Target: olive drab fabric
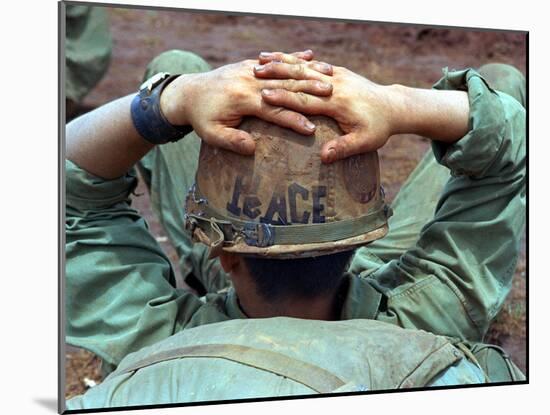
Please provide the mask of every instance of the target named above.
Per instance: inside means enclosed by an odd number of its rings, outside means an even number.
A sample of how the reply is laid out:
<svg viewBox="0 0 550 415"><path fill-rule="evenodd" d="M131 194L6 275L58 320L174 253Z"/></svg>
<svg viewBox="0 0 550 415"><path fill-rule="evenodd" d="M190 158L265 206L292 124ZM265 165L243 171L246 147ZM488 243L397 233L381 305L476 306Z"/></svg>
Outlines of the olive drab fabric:
<svg viewBox="0 0 550 415"><path fill-rule="evenodd" d="M409 329L422 330L475 343L482 341L490 322L499 311L510 289L525 223L526 155L525 108L512 96L525 96L525 80L520 77L510 84L522 90L523 94L514 95L514 91L497 91L473 69L445 73L437 88L466 90L470 101L470 132L452 146L436 142L403 186L392 204L394 215L390 218L387 236L357 250L342 288L344 300L339 320L372 319ZM131 194L138 182L134 171L112 181L93 176L70 161L66 161L66 342L87 349L99 355L110 370L114 370L127 355L194 327L246 317L240 308L236 294L217 259L210 259L207 247L201 244L193 244L183 227L185 198L194 181L201 140L193 133L178 142L155 147L138 165L149 186L153 208L178 252L182 274L187 278L194 276L202 282L209 294L200 298L187 290L177 287L170 262L150 232L144 219L131 206ZM195 55L172 51L157 58L155 69L175 73L208 66Z"/></svg>
<svg viewBox="0 0 550 415"><path fill-rule="evenodd" d="M65 4L66 16L65 51L66 63L66 77L65 88L66 98L79 103L84 97L97 83L107 71L112 51L112 41L109 29L109 24L106 9L102 7Z"/></svg>
<svg viewBox="0 0 550 415"><path fill-rule="evenodd" d="M435 385L475 384L484 382L483 372L445 338L421 331L402 329L396 326L371 320L315 321L279 317L267 319L244 319L212 324L186 330L128 356L121 362L117 370L83 396L67 401L67 409L95 408L220 400L360 391L402 389Z"/></svg>
<svg viewBox="0 0 550 415"><path fill-rule="evenodd" d="M525 381L526 377L511 359L509 355L502 349L498 346L480 343L473 344L464 344L471 352L475 358L476 362L491 382Z"/></svg>

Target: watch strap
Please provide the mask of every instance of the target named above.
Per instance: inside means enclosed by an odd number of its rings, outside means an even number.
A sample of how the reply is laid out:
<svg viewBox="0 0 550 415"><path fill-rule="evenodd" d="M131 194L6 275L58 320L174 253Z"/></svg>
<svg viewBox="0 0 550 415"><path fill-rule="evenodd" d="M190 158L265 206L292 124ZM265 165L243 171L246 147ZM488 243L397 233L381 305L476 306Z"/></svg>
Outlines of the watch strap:
<svg viewBox="0 0 550 415"><path fill-rule="evenodd" d="M162 144L177 141L194 130L191 126L175 126L170 123L161 111L160 102L160 96L165 87L180 75L170 75L156 85L141 88L132 101L131 106L131 113L133 124L140 135L146 140L153 144Z"/></svg>

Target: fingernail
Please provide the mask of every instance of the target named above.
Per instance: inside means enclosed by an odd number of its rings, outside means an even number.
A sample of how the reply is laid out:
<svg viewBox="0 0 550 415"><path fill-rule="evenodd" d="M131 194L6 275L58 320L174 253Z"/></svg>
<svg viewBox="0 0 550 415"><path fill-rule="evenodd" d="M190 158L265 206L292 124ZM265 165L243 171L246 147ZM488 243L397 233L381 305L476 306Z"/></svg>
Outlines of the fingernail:
<svg viewBox="0 0 550 415"><path fill-rule="evenodd" d="M272 53L268 52L261 52L260 55L262 57L268 57L272 56Z"/></svg>
<svg viewBox="0 0 550 415"><path fill-rule="evenodd" d="M306 49L308 50L304 50L303 53L306 54L310 54L314 52L310 49Z"/></svg>
<svg viewBox="0 0 550 415"><path fill-rule="evenodd" d="M329 148L327 154L327 160L330 164L332 162L336 159L336 152L334 148Z"/></svg>
<svg viewBox="0 0 550 415"><path fill-rule="evenodd" d="M331 85L327 83L322 82L318 82L317 84L320 89L322 89L327 90L331 88Z"/></svg>
<svg viewBox="0 0 550 415"><path fill-rule="evenodd" d="M325 72L331 72L332 70L332 66L329 64L324 63L323 62L322 67Z"/></svg>
<svg viewBox="0 0 550 415"><path fill-rule="evenodd" d="M306 121L304 124L306 128L310 130L314 130L315 129L315 125L311 122L310 121Z"/></svg>
<svg viewBox="0 0 550 415"><path fill-rule="evenodd" d="M274 91L269 89L262 89L262 91L261 91L263 95L270 96L274 94Z"/></svg>
<svg viewBox="0 0 550 415"><path fill-rule="evenodd" d="M255 65L254 68L256 72L260 72L264 70L265 69L265 65Z"/></svg>

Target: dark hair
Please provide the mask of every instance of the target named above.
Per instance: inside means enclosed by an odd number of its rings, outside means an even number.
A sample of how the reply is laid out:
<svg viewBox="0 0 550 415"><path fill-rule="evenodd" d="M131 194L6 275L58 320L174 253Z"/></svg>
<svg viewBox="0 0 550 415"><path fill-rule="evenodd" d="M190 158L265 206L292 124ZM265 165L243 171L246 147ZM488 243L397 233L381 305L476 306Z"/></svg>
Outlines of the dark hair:
<svg viewBox="0 0 550 415"><path fill-rule="evenodd" d="M256 284L259 295L270 302L287 298L314 298L320 295L325 294L337 289L346 270L354 251L352 250L317 257L288 259L276 259L252 257L245 257L244 262Z"/></svg>

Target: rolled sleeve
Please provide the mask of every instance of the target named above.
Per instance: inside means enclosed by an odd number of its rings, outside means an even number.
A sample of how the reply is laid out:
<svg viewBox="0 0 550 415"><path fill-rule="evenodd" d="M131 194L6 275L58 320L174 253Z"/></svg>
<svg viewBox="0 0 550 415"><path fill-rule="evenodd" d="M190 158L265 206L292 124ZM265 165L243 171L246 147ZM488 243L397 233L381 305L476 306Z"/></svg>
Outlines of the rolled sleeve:
<svg viewBox="0 0 550 415"><path fill-rule="evenodd" d="M521 104L508 95L492 90L477 72L469 70L448 73L435 85L436 89L467 90L470 104L469 133L452 145L434 142L433 149L438 162L450 169L452 173L441 194L433 218L424 225L414 246L406 251L398 260L393 260L371 275L369 280L385 297L378 319L410 328L424 329L439 334L477 341L482 341L492 319L496 316L510 290L525 224L526 136L525 111Z"/></svg>
<svg viewBox="0 0 550 415"><path fill-rule="evenodd" d="M519 104L515 105L516 109L506 108L506 99L499 93L491 88L480 74L472 69L450 72L444 68L444 77L434 85L434 89L441 90L460 90L467 91L470 106L469 123L469 131L464 137L451 145L438 141L432 141L433 152L437 161L448 168L454 176L468 176L472 178L480 178L499 173L498 157L506 142L506 129L509 119L522 110Z"/></svg>
<svg viewBox="0 0 550 415"><path fill-rule="evenodd" d="M104 180L89 173L67 160L66 165L66 244L65 248L66 264L65 292L66 304L66 339L67 343L90 350L101 357L109 370L117 366L124 356L143 347L164 339L189 325L206 324L227 319L222 298L213 298L203 301L189 291L176 288L174 273L169 260L149 230L146 222L130 204L130 195L137 185L137 178L131 173L113 180Z"/></svg>
<svg viewBox="0 0 550 415"><path fill-rule="evenodd" d="M130 202L130 194L134 191L138 184L136 175L132 171L121 177L111 180L105 180L93 175L82 169L70 160L65 160L66 182L66 201L67 205L80 210L107 208L121 202Z"/></svg>

